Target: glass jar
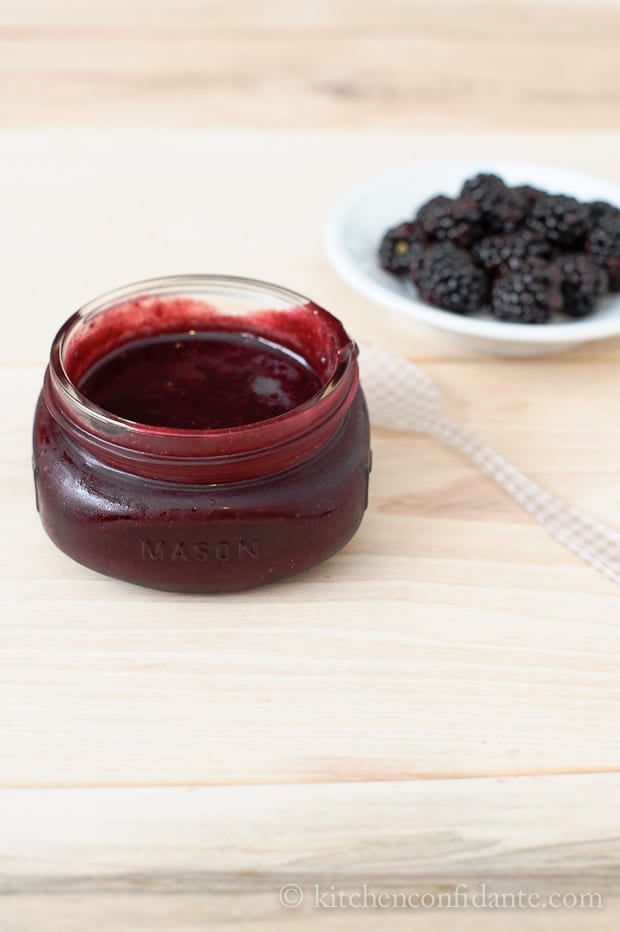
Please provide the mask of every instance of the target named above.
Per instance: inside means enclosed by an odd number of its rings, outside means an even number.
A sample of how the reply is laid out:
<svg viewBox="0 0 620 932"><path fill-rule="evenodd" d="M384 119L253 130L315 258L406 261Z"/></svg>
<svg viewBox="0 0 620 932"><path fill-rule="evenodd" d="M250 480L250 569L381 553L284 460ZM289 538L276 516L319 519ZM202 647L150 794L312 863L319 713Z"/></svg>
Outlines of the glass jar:
<svg viewBox="0 0 620 932"><path fill-rule="evenodd" d="M75 560L102 573L150 587L189 592L220 592L260 585L307 569L339 551L355 533L366 506L370 459L368 414L359 381L356 346L335 317L294 292L254 280L203 275L166 278L139 283L99 297L72 316L55 336L34 423L34 468L37 505L45 530L57 546ZM97 405L80 390L88 373L118 350L138 343L213 332L256 338L299 358L317 375L319 388L309 398L282 413L254 422L219 429L191 429L136 422Z"/></svg>

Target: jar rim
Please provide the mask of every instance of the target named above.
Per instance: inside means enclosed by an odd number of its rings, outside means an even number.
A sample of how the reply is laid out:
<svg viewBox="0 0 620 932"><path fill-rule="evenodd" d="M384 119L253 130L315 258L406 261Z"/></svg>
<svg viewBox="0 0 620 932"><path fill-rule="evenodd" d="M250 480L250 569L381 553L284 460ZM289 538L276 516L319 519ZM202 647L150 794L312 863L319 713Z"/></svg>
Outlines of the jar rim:
<svg viewBox="0 0 620 932"><path fill-rule="evenodd" d="M183 474L205 481L230 476L249 477L288 467L308 455L334 435L359 388L358 349L338 319L306 297L292 290L251 278L222 275L198 274L169 276L144 280L107 292L84 305L63 324L54 338L44 389L45 402L54 417L77 442L114 465L145 476L160 477ZM188 429L144 424L123 418L98 406L81 393L66 364L66 350L76 328L99 315L141 298L192 297L206 300L219 294L231 298L269 297L268 312L294 311L315 315L319 325L332 340L333 371L319 391L299 405L276 416L244 425L224 428Z"/></svg>
<svg viewBox="0 0 620 932"><path fill-rule="evenodd" d="M167 276L137 281L125 286L106 292L82 306L60 327L52 343L50 362L54 386L75 413L88 420L92 427L101 427L103 433L123 431L138 436L145 433L171 437L196 438L217 437L264 428L265 424L289 420L330 394L342 379L344 366L336 371L330 380L308 399L286 412L251 424L215 429L188 429L145 424L121 417L97 405L81 392L68 373L64 356L67 341L75 326L95 314L128 300L162 294L162 288L170 289L169 294L179 295L193 291L198 287L207 287L210 294L217 294L220 287L223 293L232 289L241 289L271 298L276 297L286 301L286 307L312 303L308 297L287 288L260 280L241 276L206 274L197 273ZM345 366L349 356L357 357L357 344L349 338L341 352ZM321 308L325 315L333 316Z"/></svg>

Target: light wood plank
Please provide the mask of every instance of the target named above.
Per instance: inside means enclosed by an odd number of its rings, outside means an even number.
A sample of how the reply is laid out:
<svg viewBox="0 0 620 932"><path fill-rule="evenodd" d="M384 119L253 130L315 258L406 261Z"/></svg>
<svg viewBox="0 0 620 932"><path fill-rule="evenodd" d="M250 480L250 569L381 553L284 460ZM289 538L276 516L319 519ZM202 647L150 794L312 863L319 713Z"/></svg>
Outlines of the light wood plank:
<svg viewBox="0 0 620 932"><path fill-rule="evenodd" d="M620 106L620 73L617 54L620 12L614 3L558 7L555 3L490 2L391 2L379 5L345 0L324 4L240 3L232 17L229 4L221 2L146 3L142 0L104 5L33 0L5 5L0 13L0 79L6 89L0 101L0 124L8 126L75 124L186 126L241 125L284 128L380 126L450 128L617 129Z"/></svg>
<svg viewBox="0 0 620 932"><path fill-rule="evenodd" d="M553 911L553 929L612 929L618 915L619 811L620 775L441 781L390 784L328 784L323 786L186 788L82 791L40 790L4 792L0 798L0 894L0 919L19 929L33 929L48 908L47 929L198 929L201 922L217 929L234 920L236 928L304 928L319 925L337 929L405 927L404 913L424 930L445 929L446 911L441 909L320 909L317 898L335 889L347 895L364 890L391 896L398 894L483 894L523 891L549 903L549 896L591 894L601 908ZM512 929L520 910L476 910L471 904L458 910L459 928L493 928ZM279 897L282 886L297 883L306 898L299 909L283 909ZM546 929L545 908L526 910L528 928Z"/></svg>
<svg viewBox="0 0 620 932"><path fill-rule="evenodd" d="M13 313L3 332L1 394L12 402L2 410L2 674L0 786L100 786L378 780L618 769L618 600L616 587L560 548L473 468L427 439L376 432L371 507L360 532L342 555L303 577L280 586L225 598L195 599L138 589L97 576L66 559L46 540L35 514L29 461L31 416L51 338L59 323L83 301L116 284L160 272L205 269L255 274L298 287L336 312L359 339L380 341L419 360L439 382L448 410L553 491L620 527L620 438L616 430L618 343L548 360L495 360L464 353L435 335L359 299L330 272L322 252L321 228L332 201L355 180L389 166L397 153L443 154L447 137L404 135L307 135L214 132L205 134L6 134L2 139L0 248L5 261L4 300ZM619 137L519 139L481 136L463 144L464 151L567 159L618 174ZM306 158L313 170L299 174Z"/></svg>
<svg viewBox="0 0 620 932"><path fill-rule="evenodd" d="M620 832L620 774L413 781L397 783L329 783L324 785L187 787L115 789L13 789L0 794L1 847L0 851L1 892L87 890L107 885L116 892L131 892L134 876L149 877L154 888L196 892L238 875L239 890L279 882L332 878L333 882L385 882L452 881L529 879L551 889L556 882L563 888L578 881L607 893L619 894Z"/></svg>
<svg viewBox="0 0 620 932"><path fill-rule="evenodd" d="M607 896L603 910L527 910L484 910L458 911L432 910L416 911L413 916L409 910L325 910L317 917L315 910L273 911L273 896L259 893L243 896L225 887L213 895L154 895L135 893L129 896L91 894L60 897L56 894L7 898L0 906L0 915L10 932L39 932L43 927L49 932L204 932L205 928L218 932L275 932L314 932L318 929L330 932L410 932L413 926L421 932L445 932L457 923L459 932L521 932L526 922L528 932L616 932L620 915L620 898Z"/></svg>

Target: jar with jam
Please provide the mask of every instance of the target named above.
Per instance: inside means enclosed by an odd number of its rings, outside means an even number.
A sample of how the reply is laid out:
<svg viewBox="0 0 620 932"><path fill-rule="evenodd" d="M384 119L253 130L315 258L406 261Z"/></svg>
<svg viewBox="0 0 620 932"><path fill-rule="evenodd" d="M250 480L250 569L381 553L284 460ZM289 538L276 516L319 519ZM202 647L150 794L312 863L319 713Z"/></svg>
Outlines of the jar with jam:
<svg viewBox="0 0 620 932"><path fill-rule="evenodd" d="M150 587L189 592L222 592L256 586L300 572L330 557L347 543L358 528L366 506L370 458L368 414L359 381L356 346L334 316L293 291L249 279L203 275L172 277L140 283L99 297L71 317L56 335L35 416L33 458L38 510L51 540L74 560L105 574Z"/></svg>

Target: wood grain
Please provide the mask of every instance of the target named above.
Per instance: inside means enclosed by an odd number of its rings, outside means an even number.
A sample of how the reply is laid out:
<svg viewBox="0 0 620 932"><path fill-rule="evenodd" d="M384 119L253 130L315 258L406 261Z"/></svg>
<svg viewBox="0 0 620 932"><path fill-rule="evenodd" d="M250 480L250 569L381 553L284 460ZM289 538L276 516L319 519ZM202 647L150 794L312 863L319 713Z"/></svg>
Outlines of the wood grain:
<svg viewBox="0 0 620 932"><path fill-rule="evenodd" d="M275 128L346 127L518 128L581 130L617 129L620 109L620 71L617 52L620 12L616 3L533 3L520 0L440 0L391 0L381 4L336 0L326 3L239 2L232 8L221 0L168 2L161 0L85 4L76 0L32 0L4 4L0 13L0 126L58 125L258 126Z"/></svg>
<svg viewBox="0 0 620 932"><path fill-rule="evenodd" d="M471 897L485 889L490 893L523 891L549 904L552 897L592 895L595 909L554 910L554 928L611 929L618 899L617 866L620 857L618 811L607 804L618 794L619 774L597 776L438 781L389 784L373 783L254 787L174 788L147 790L23 790L0 797L0 820L4 827L0 866L0 922L19 917L17 928L34 929L47 908L50 912L44 926L52 930L80 928L100 911L97 929L219 928L239 917L239 928L291 927L353 928L350 909L321 909L316 896L337 889L349 894L366 888L373 893L434 896L461 893ZM356 911L353 915L362 928L401 927L402 909ZM424 931L445 928L441 908L407 911ZM304 893L305 903L296 911L282 907L278 893L285 884L297 884ZM544 907L527 910L528 927L545 930ZM492 910L476 910L476 928L497 928ZM501 929L513 927L515 910L503 910ZM468 929L472 905L459 911L459 926Z"/></svg>
<svg viewBox="0 0 620 932"><path fill-rule="evenodd" d="M329 877L335 882L416 882L440 878L448 883L484 876L490 880L526 879L550 889L579 883L604 893L619 892L616 868L620 851L620 813L607 803L618 791L620 774L560 776L348 784L344 782L319 785L186 787L81 790L39 789L15 791L0 798L3 838L13 853L0 852L1 892L73 892L106 887L118 893L130 892L135 876L149 877L152 888L199 892L239 874L238 889L281 883ZM586 809L581 802L589 794L592 802Z"/></svg>
<svg viewBox="0 0 620 932"><path fill-rule="evenodd" d="M0 187L4 322L0 354L0 636L0 927L3 932L157 932L402 929L512 932L526 921L532 932L612 932L620 915L620 791L618 594L614 586L565 552L465 462L426 439L375 431L372 500L363 528L341 556L295 581L252 593L208 600L155 593L105 579L67 560L47 542L34 511L30 467L30 419L51 339L60 322L86 300L116 284L158 274L207 270L256 275L298 288L336 312L354 335L408 354L427 369L444 392L447 409L551 491L620 527L620 443L616 426L619 340L547 360L496 360L472 355L354 295L329 268L322 252L321 229L334 199L358 180L418 156L510 157L557 162L620 180L618 3L423 2L339 0L317 3L133 0L86 4L73 0L5 0L0 9L0 127L1 166ZM288 880L311 892L314 883L439 892L463 882L539 892L595 890L604 896L604 909L442 912L285 910L277 891Z"/></svg>
<svg viewBox="0 0 620 932"><path fill-rule="evenodd" d="M618 341L549 360L494 360L465 353L435 335L358 299L330 272L322 253L321 228L332 201L358 178L389 167L397 151L440 156L457 137L404 134L270 134L231 132L202 133L5 133L1 140L5 168L0 180L5 303L11 310L0 347L2 412L0 472L2 596L0 882L5 886L0 913L9 929L34 929L49 912L62 929L86 928L101 911L109 928L198 928L207 922L292 923L274 901L273 879L284 868L323 876L344 866L377 872L382 884L429 868L435 883L445 883L456 863L468 876L537 875L551 865L558 883L591 868L611 899L604 917L617 916L615 814L618 810L618 599L615 587L564 551L466 463L426 439L376 431L371 504L361 531L342 555L298 580L256 592L206 600L151 592L105 579L69 561L46 541L34 510L30 472L30 419L51 338L60 321L90 296L117 283L153 274L204 268L261 275L301 288L338 313L359 339L380 341L422 363L443 389L447 409L554 492L616 525L620 524L620 450L616 425ZM476 136L462 142L462 153L560 159L617 177L619 137ZM357 928L358 916L320 917L340 929ZM571 928L573 914L554 915L555 928ZM441 915L428 913L422 928L441 928ZM497 918L485 912L482 928L492 928ZM384 928L369 914L367 927ZM579 929L592 918L581 911Z"/></svg>

